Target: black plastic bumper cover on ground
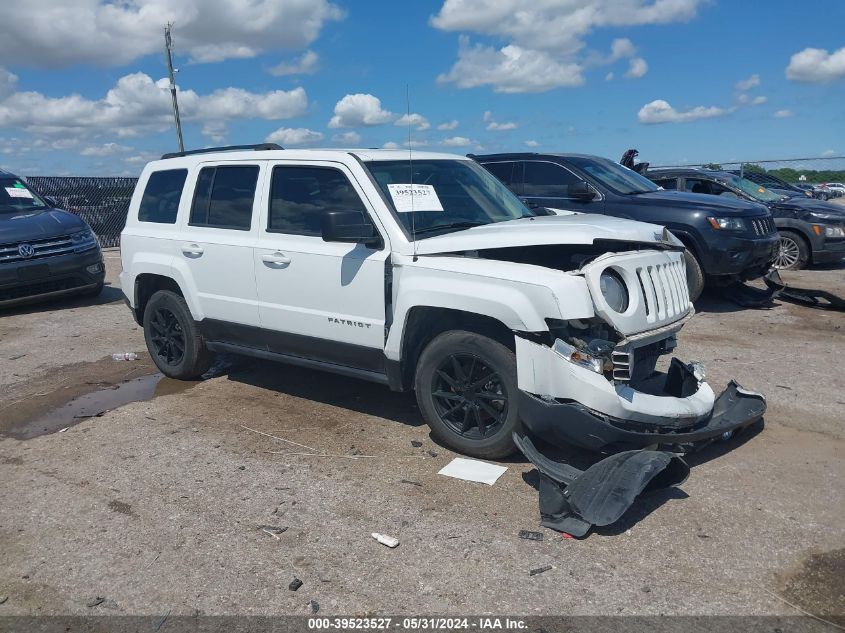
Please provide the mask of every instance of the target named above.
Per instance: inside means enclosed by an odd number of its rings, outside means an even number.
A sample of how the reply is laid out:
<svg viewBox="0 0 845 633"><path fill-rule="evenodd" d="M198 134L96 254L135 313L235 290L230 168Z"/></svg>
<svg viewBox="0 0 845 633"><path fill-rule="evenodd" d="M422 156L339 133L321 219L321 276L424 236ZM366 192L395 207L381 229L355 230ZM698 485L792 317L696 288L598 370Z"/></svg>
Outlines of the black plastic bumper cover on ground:
<svg viewBox="0 0 845 633"><path fill-rule="evenodd" d="M578 537L586 535L593 525L604 526L616 522L642 493L679 485L688 478L689 468L680 456L667 452L646 450L622 452L603 459L584 471L548 458L536 448L530 438L514 433L514 440L519 449L537 468L540 474L539 500L542 525Z"/></svg>
<svg viewBox="0 0 845 633"><path fill-rule="evenodd" d="M598 414L577 403L572 403L544 400L520 390L520 417L526 428L535 436L557 446L574 445L597 451L616 451L642 448L658 444L682 447L714 438L724 433L737 431L761 419L766 409L766 401L762 395L747 391L732 381L716 400L710 417L691 426L677 426L678 420L656 420L652 423L618 420Z"/></svg>

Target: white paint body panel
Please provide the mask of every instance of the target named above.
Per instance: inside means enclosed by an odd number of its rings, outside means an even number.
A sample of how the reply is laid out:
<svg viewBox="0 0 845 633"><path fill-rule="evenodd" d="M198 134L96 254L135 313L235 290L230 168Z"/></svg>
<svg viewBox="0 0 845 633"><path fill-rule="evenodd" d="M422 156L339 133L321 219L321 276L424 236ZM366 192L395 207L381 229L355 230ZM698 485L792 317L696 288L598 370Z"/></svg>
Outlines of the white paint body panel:
<svg viewBox="0 0 845 633"><path fill-rule="evenodd" d="M624 384L614 385L597 373L569 362L554 352L551 348L516 337L518 387L537 396L573 400L591 409L619 419L649 422L656 417L682 419L694 422L704 418L711 412L715 399L714 392L707 383L700 383L697 392L687 398L659 397L639 392Z"/></svg>

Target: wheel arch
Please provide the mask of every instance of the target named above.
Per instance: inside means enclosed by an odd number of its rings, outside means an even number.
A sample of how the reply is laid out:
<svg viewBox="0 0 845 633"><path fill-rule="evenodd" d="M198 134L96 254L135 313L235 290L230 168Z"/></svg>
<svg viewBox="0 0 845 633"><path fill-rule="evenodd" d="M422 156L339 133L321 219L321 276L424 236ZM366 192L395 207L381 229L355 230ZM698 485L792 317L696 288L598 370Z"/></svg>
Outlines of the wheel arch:
<svg viewBox="0 0 845 633"><path fill-rule="evenodd" d="M415 371L421 353L434 338L447 331L460 330L480 334L500 343L515 352L515 343L513 330L500 320L490 316L457 309L432 306L414 306L407 312L400 347L400 361L387 361L393 365L393 369L389 372L391 385L395 389L405 391L413 388Z"/></svg>
<svg viewBox="0 0 845 633"><path fill-rule="evenodd" d="M156 291L163 290L169 290L185 298L185 295L177 281L168 276L155 273L141 273L136 276L134 287L134 303L133 314L137 323L142 325L143 319L144 311L149 300Z"/></svg>

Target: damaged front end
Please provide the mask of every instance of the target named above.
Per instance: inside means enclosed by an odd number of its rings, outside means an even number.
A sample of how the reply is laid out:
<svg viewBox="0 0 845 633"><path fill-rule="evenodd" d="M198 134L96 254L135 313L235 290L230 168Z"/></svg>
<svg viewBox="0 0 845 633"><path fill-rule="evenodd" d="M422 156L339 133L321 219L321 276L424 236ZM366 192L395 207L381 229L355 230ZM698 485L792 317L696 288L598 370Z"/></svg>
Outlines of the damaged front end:
<svg viewBox="0 0 845 633"><path fill-rule="evenodd" d="M761 419L767 407L763 395L745 389L732 381L717 398L705 379L704 366L672 358L664 371L658 370L659 360L676 348L676 334L693 313L686 289L682 256L677 253L611 253L590 263L577 272L584 275L596 306L594 318L548 322L548 332L518 333L515 339L520 416L525 434L513 437L517 446L541 473L540 500L543 525L581 537L593 525L607 525L617 520L642 492L683 482L689 470L679 455L696 450L716 439L726 439ZM560 447L576 446L611 455L583 471L551 459L537 449L532 438ZM602 277L609 271L621 280L627 294L624 301L601 285Z"/></svg>
<svg viewBox="0 0 845 633"><path fill-rule="evenodd" d="M594 261L582 270L591 289L598 315L592 319L549 322L549 332L520 334L516 338L518 383L520 390L520 412L524 426L541 439L557 444L572 444L597 451L614 452L658 445L674 450L686 451L711 439L730 434L759 420L767 408L764 397L732 382L718 398L705 380L704 369L699 363L684 363L673 357L665 372L657 369L659 357L669 354L676 346L676 334L693 313L682 277L684 261L676 253L653 253L610 255ZM625 282L627 298L625 311L615 311L602 294L600 276L609 269Z"/></svg>

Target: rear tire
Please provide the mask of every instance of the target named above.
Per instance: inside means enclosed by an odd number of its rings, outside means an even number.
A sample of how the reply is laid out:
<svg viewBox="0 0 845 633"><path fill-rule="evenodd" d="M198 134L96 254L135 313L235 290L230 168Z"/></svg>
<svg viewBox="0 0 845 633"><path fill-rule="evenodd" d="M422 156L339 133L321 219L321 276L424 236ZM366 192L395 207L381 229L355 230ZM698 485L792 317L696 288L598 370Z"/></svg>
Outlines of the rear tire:
<svg viewBox="0 0 845 633"><path fill-rule="evenodd" d="M800 270L805 268L810 259L811 252L809 244L805 238L797 232L788 230L779 230L780 236L780 247L775 259L775 267L781 270Z"/></svg>
<svg viewBox="0 0 845 633"><path fill-rule="evenodd" d="M701 266L694 254L687 248L684 252L684 256L686 264L686 274L689 294L691 303L697 301L701 295L703 291L705 283L705 277Z"/></svg>
<svg viewBox="0 0 845 633"><path fill-rule="evenodd" d="M184 380L196 379L208 370L213 360L213 354L208 350L183 297L171 291L161 290L154 293L147 303L144 311L143 322L145 340L152 360L163 374L169 377Z"/></svg>
<svg viewBox="0 0 845 633"><path fill-rule="evenodd" d="M518 390L515 353L502 344L485 336L467 331L455 330L443 333L434 338L423 351L417 364L415 380L416 397L424 418L436 438L455 451L475 457L493 459L506 457L515 451L511 433L520 428L518 406Z"/></svg>

